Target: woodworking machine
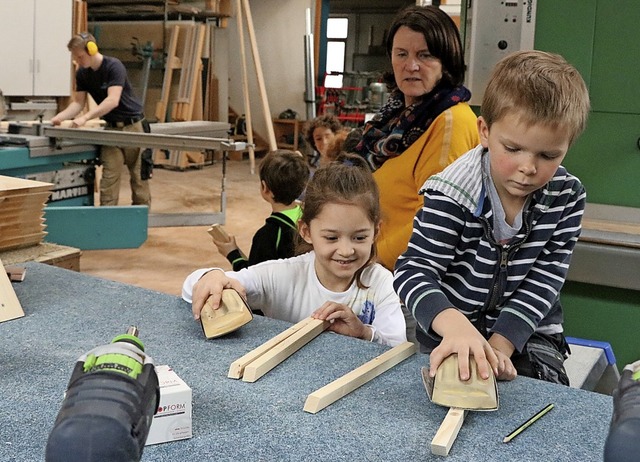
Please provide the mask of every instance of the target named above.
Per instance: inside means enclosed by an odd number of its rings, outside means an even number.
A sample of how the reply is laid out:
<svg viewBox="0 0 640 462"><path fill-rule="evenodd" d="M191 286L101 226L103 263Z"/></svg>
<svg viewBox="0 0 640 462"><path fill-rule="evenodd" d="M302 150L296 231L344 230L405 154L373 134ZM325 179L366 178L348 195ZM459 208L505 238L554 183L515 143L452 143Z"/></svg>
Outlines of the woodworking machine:
<svg viewBox="0 0 640 462"><path fill-rule="evenodd" d="M83 249L128 248L139 247L146 239L148 226L187 226L223 224L226 205L225 187L226 155L222 155L222 177L220 211L211 213L148 213L147 206L94 207L94 189L95 167L99 154L99 146L106 145L148 148L167 150L215 150L224 152L245 150L248 145L228 139L229 123L196 121L155 124L151 124L152 133L135 133L96 129L82 129L60 128L44 123L23 124L10 122L7 133L0 134L0 175L11 176L52 183L53 191L45 210L48 236L46 240ZM206 136L189 136L194 133Z"/></svg>

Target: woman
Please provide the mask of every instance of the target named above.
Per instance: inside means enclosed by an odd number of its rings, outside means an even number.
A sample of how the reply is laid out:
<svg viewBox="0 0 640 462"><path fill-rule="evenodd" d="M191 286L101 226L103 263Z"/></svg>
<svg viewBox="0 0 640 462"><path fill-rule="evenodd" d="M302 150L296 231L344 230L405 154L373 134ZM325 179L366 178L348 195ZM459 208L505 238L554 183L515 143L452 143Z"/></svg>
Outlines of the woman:
<svg viewBox="0 0 640 462"><path fill-rule="evenodd" d="M471 94L462 84L464 79L464 62L461 42L457 27L448 15L436 7L423 7L411 6L401 11L391 23L386 45L394 73L387 79L390 92L388 101L378 114L366 125L355 151L364 156L375 170L374 176L379 187L383 219L377 244L379 262L392 271L397 259L406 249L411 234L413 218L424 202L418 192L428 177L439 172L461 155L479 144L475 115L467 103Z"/></svg>

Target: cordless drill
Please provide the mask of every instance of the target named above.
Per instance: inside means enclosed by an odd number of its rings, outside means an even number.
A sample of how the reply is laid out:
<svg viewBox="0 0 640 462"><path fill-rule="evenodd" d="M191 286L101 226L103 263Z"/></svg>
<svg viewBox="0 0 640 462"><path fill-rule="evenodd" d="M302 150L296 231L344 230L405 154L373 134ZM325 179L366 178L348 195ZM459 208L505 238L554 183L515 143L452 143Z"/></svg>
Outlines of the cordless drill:
<svg viewBox="0 0 640 462"><path fill-rule="evenodd" d="M637 461L640 450L640 441L638 437L640 433L640 360L624 367L617 386L613 393L613 414L608 435L605 443L604 458L605 462L625 462Z"/></svg>
<svg viewBox="0 0 640 462"><path fill-rule="evenodd" d="M110 344L100 346L86 353L78 359L69 382L63 403L47 442L46 451L46 462L136 462L140 460L153 418L159 403L159 384L152 358L144 352L144 345L138 338L138 329L132 326L122 335L116 336Z"/></svg>

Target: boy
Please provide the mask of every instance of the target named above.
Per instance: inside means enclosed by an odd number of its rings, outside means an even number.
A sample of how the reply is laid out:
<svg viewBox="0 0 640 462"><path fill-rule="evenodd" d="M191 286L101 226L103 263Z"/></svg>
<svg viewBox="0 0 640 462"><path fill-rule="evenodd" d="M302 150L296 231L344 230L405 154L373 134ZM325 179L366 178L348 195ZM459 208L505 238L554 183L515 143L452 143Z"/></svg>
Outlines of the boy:
<svg viewBox="0 0 640 462"><path fill-rule="evenodd" d="M296 199L303 193L310 174L309 167L301 153L285 150L277 150L264 157L259 167L260 189L262 198L272 206L272 213L266 220L265 225L257 231L253 238L249 258L244 257L239 249L233 236L227 241L213 240L220 253L226 257L232 265L234 271L268 260L292 257L294 253L294 239L297 234L297 224L301 214L301 208Z"/></svg>
<svg viewBox="0 0 640 462"><path fill-rule="evenodd" d="M460 380L469 379L468 355L474 355L480 376L487 379L490 366L499 380L511 380L518 374L569 385L563 363L568 350L562 327L563 315L558 296L566 276L572 251L580 233L586 194L581 182L560 166L568 149L585 127L589 109L588 91L579 73L559 55L537 51L521 51L507 56L497 64L485 92L478 124L481 145L465 154L443 171L427 180L420 192L424 194L424 206L416 215L409 247L396 263L394 287L418 322L417 337L425 350L430 351L430 373L433 377L439 365L449 354L458 354Z"/></svg>

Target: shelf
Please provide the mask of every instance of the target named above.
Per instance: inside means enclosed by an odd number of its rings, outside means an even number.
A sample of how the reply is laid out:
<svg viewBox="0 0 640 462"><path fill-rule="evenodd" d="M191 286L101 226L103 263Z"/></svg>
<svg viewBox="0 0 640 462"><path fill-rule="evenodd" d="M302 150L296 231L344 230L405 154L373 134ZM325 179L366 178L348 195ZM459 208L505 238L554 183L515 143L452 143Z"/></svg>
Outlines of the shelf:
<svg viewBox="0 0 640 462"><path fill-rule="evenodd" d="M305 122L297 119L273 119L273 125L277 146L279 148L292 150L294 151L299 150L300 146L299 141L302 128Z"/></svg>
<svg viewBox="0 0 640 462"><path fill-rule="evenodd" d="M191 19L202 21L217 19L220 27L226 27L226 18L231 17L231 9L230 0L221 0L219 8L215 11L207 9L204 2L188 4L180 4L175 2L152 0L129 1L119 0L112 1L104 0L88 0L87 16L89 21L103 21L178 20Z"/></svg>

